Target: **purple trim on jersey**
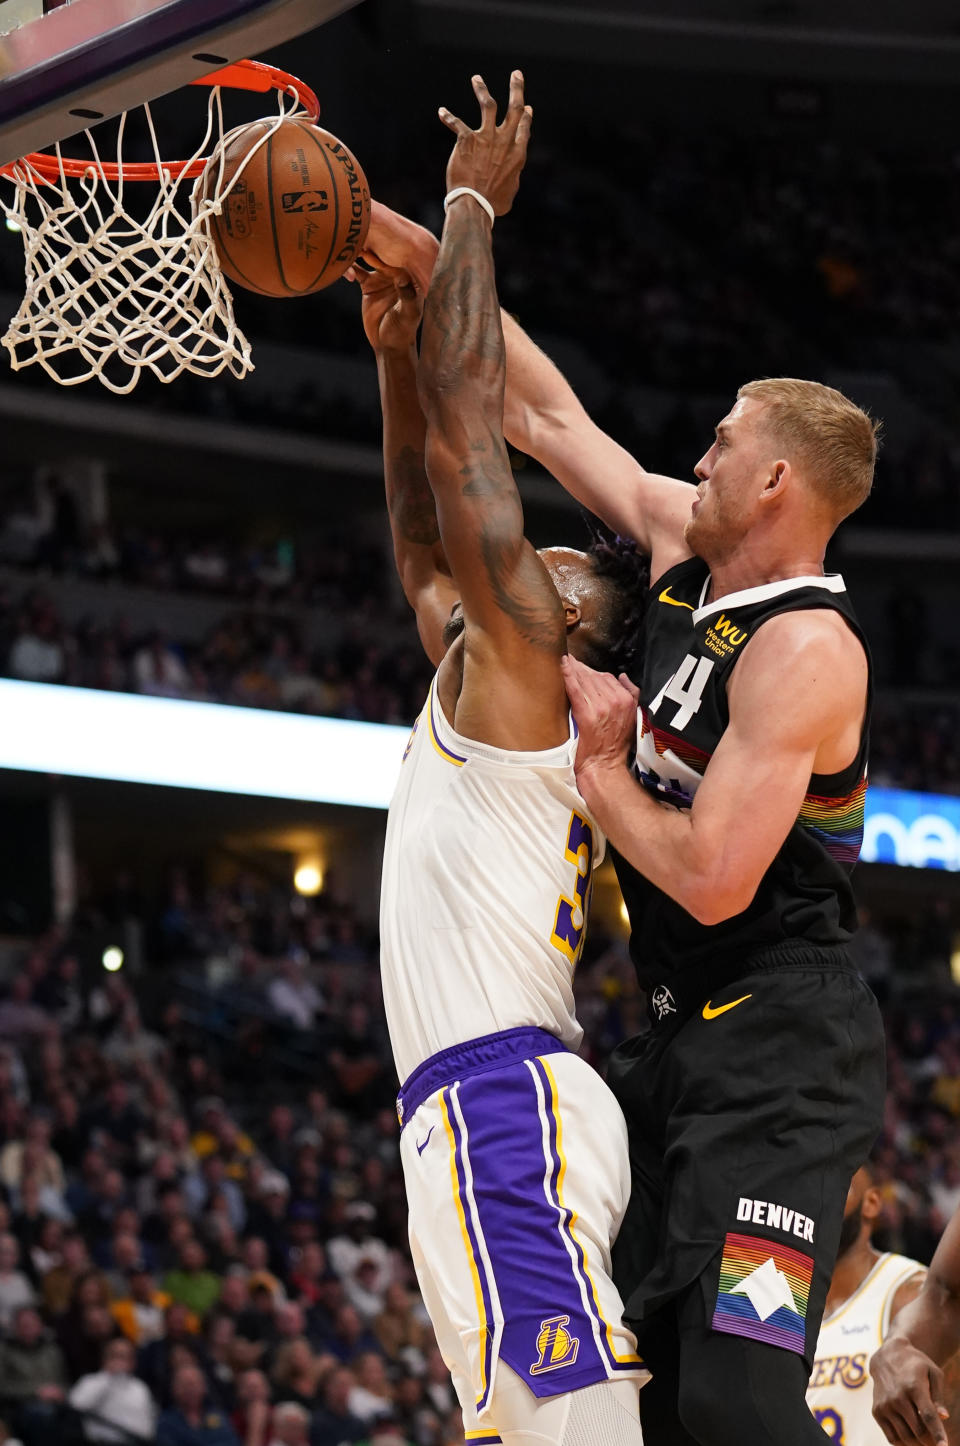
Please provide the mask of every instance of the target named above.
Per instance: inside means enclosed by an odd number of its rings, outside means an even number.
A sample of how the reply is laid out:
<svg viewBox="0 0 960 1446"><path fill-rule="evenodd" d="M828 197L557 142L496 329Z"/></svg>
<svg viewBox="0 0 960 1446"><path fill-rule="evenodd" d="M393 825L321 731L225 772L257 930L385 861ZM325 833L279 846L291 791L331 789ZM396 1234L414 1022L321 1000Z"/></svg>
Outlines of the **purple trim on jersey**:
<svg viewBox="0 0 960 1446"><path fill-rule="evenodd" d="M430 689L429 699L431 728L433 738L438 748L450 758L458 763L463 764L468 761L466 756L457 754L445 744L436 725L435 699L436 695L436 679Z"/></svg>
<svg viewBox="0 0 960 1446"><path fill-rule="evenodd" d="M550 1133L550 1087L544 1112L534 1075L526 1062L518 1062L464 1080L457 1088L457 1101L465 1123L473 1181L473 1198L492 1267L503 1321L499 1355L540 1399L601 1382L611 1375L608 1359L597 1345L594 1317L584 1304L584 1286L562 1230L555 1198L560 1166L553 1123L552 1159L545 1155L544 1132ZM630 1367L635 1375L644 1369L639 1363Z"/></svg>
<svg viewBox="0 0 960 1446"><path fill-rule="evenodd" d="M496 1322L485 1264L476 1232L464 1165L464 1154L465 1144L457 1114L459 1088L455 1086L449 1093L450 1106L447 1113L454 1139L454 1154L459 1193L468 1237L480 1284L485 1323L483 1375L486 1385L483 1395L475 1402L478 1414L487 1408L493 1384L493 1350Z"/></svg>
<svg viewBox="0 0 960 1446"><path fill-rule="evenodd" d="M499 1069L510 1062L558 1052L566 1052L566 1046L554 1036L541 1028L524 1026L476 1038L450 1047L430 1057L418 1066L402 1085L397 1100L398 1115L402 1126L406 1125L423 1103L440 1089L453 1083L487 1071Z"/></svg>

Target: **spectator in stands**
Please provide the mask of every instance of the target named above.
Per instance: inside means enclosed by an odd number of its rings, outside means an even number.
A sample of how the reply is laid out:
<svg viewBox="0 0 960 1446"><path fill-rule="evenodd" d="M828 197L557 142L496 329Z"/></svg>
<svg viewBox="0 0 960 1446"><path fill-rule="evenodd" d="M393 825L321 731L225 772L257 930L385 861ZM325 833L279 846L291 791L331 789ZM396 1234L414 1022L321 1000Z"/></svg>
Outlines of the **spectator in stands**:
<svg viewBox="0 0 960 1446"><path fill-rule="evenodd" d="M208 1375L217 1398L231 1411L235 1403L235 1365L236 1325L234 1319L227 1313L212 1310L204 1319L203 1334Z"/></svg>
<svg viewBox="0 0 960 1446"><path fill-rule="evenodd" d="M20 1308L35 1304L35 1293L26 1274L19 1268L20 1258L20 1247L15 1235L3 1232L0 1236L0 1331L7 1331Z"/></svg>
<svg viewBox="0 0 960 1446"><path fill-rule="evenodd" d="M378 1344L376 1338L368 1330L354 1307L348 1304L342 1304L336 1311L332 1330L322 1338L323 1348L344 1363L352 1362L357 1355L365 1351L378 1351Z"/></svg>
<svg viewBox="0 0 960 1446"><path fill-rule="evenodd" d="M427 1400L441 1418L447 1418L456 1408L456 1399L449 1373L437 1348L434 1344L428 1352L425 1391Z"/></svg>
<svg viewBox="0 0 960 1446"><path fill-rule="evenodd" d="M10 983L7 997L0 1004L0 1039L13 1041L21 1047L32 1039L47 1035L55 1030L55 1025L43 1011L32 1002L32 986L29 977L24 974L15 976Z"/></svg>
<svg viewBox="0 0 960 1446"><path fill-rule="evenodd" d="M310 1436L310 1412L302 1406L292 1401L283 1401L273 1409L269 1446L309 1446Z"/></svg>
<svg viewBox="0 0 960 1446"><path fill-rule="evenodd" d="M207 1256L202 1244L191 1239L185 1242L180 1252L179 1268L168 1272L163 1281L163 1289L173 1302L185 1305L196 1315L203 1316L216 1302L220 1293L219 1278L207 1269Z"/></svg>
<svg viewBox="0 0 960 1446"><path fill-rule="evenodd" d="M43 1277L42 1288L43 1304L48 1315L55 1318L64 1314L68 1309L78 1282L92 1267L86 1242L79 1231L68 1231L63 1238L61 1246L61 1260Z"/></svg>
<svg viewBox="0 0 960 1446"><path fill-rule="evenodd" d="M350 1412L368 1424L391 1411L393 1403L383 1358L377 1351L367 1351L357 1356L351 1365L356 1380L347 1399Z"/></svg>
<svg viewBox="0 0 960 1446"><path fill-rule="evenodd" d="M392 1417L377 1418L371 1425L367 1440L367 1446L413 1446L400 1422Z"/></svg>
<svg viewBox="0 0 960 1446"><path fill-rule="evenodd" d="M355 1383L352 1371L342 1367L332 1370L324 1382L321 1407L314 1414L311 1432L311 1446L340 1446L344 1443L357 1443L363 1441L367 1433L366 1424L351 1412L349 1399Z"/></svg>
<svg viewBox="0 0 960 1446"><path fill-rule="evenodd" d="M75 1379L82 1375L94 1373L101 1364L106 1343L120 1334L110 1310L108 1302L84 1304L76 1313L72 1312L60 1322L58 1337L71 1379Z"/></svg>
<svg viewBox="0 0 960 1446"><path fill-rule="evenodd" d="M377 1098L377 1085L384 1073L384 1058L371 1026L369 1008L359 1000L349 1006L344 1026L340 1032L336 1048L329 1053L328 1060L337 1080L342 1103L349 1108L355 1108L366 1112L380 1102Z"/></svg>
<svg viewBox="0 0 960 1446"><path fill-rule="evenodd" d="M237 1330L239 1335L265 1349L273 1344L276 1334L275 1315L276 1301L273 1289L264 1281L255 1282L249 1286L246 1272L237 1277L248 1291L249 1303L237 1321Z"/></svg>
<svg viewBox="0 0 960 1446"><path fill-rule="evenodd" d="M226 1415L209 1399L207 1383L201 1370L197 1366L183 1365L177 1370L172 1383L172 1406L161 1413L157 1424L156 1439L159 1446L239 1446L236 1434Z"/></svg>
<svg viewBox="0 0 960 1446"><path fill-rule="evenodd" d="M59 623L51 606L44 604L36 607L32 615L22 616L18 626L18 630L7 659L7 669L12 677L26 681L41 683L55 683L63 680L66 666L66 658L59 636Z"/></svg>
<svg viewBox="0 0 960 1446"><path fill-rule="evenodd" d="M152 636L148 643L134 654L132 669L134 686L137 692L158 696L176 698L184 696L189 687L190 680L188 672L182 660L158 630Z"/></svg>
<svg viewBox="0 0 960 1446"><path fill-rule="evenodd" d="M315 1354L306 1337L298 1337L278 1345L269 1374L276 1398L283 1400L295 1400L312 1411L318 1402L322 1383L332 1364L329 1359Z"/></svg>
<svg viewBox="0 0 960 1446"><path fill-rule="evenodd" d="M290 1272L290 1291L308 1310L320 1301L322 1284L327 1275L327 1261L323 1247L318 1241L308 1240L300 1248Z"/></svg>
<svg viewBox="0 0 960 1446"><path fill-rule="evenodd" d="M395 1282L387 1288L384 1307L373 1323L373 1331L384 1354L390 1361L397 1362L409 1352L423 1353L432 1337L428 1325L415 1317L409 1293L401 1283Z"/></svg>
<svg viewBox="0 0 960 1446"><path fill-rule="evenodd" d="M354 1276L362 1260L372 1262L376 1270L376 1289L385 1291L392 1277L392 1264L388 1248L382 1240L373 1235L372 1228L376 1218L375 1208L364 1200L356 1200L347 1205L344 1215L345 1230L331 1239L327 1246L327 1254L332 1268L343 1281Z"/></svg>
<svg viewBox="0 0 960 1446"><path fill-rule="evenodd" d="M322 1012L324 1005L322 994L306 975L307 959L303 951L297 950L278 960L275 967L275 975L267 989L267 1000L271 1008L278 1017L290 1023L295 1029L307 1031L313 1028L318 1014Z"/></svg>
<svg viewBox="0 0 960 1446"><path fill-rule="evenodd" d="M27 1247L31 1278L35 1281L40 1281L61 1263L64 1234L64 1226L61 1221L45 1216L41 1222L39 1231Z"/></svg>
<svg viewBox="0 0 960 1446"><path fill-rule="evenodd" d="M146 1383L155 1399L163 1405L168 1401L173 1374L174 1361L178 1352L197 1363L201 1361L202 1353L195 1328L196 1323L186 1306L172 1302L165 1312L165 1328L163 1334L150 1341L140 1350L138 1358L138 1374Z"/></svg>
<svg viewBox="0 0 960 1446"><path fill-rule="evenodd" d="M232 1423L242 1446L267 1446L271 1438L271 1399L270 1386L265 1374L261 1370L249 1369L242 1372L236 1380L236 1395L237 1405L232 1417Z"/></svg>
<svg viewBox="0 0 960 1446"><path fill-rule="evenodd" d="M17 1310L10 1334L0 1344L0 1409L24 1408L35 1402L54 1402L62 1400L68 1377L62 1352L46 1331L38 1311L32 1306L24 1305Z"/></svg>
<svg viewBox="0 0 960 1446"><path fill-rule="evenodd" d="M130 1270L128 1278L128 1291L114 1298L110 1308L116 1322L123 1333L138 1349L162 1338L165 1332L165 1313L171 1302L169 1295L158 1289L153 1277L148 1270L141 1266Z"/></svg>
<svg viewBox="0 0 960 1446"><path fill-rule="evenodd" d="M84 1424L87 1440L105 1442L122 1442L127 1439L125 1433L146 1440L152 1440L156 1416L156 1406L146 1385L134 1375L135 1353L131 1341L121 1338L110 1341L104 1348L102 1370L79 1378L70 1390L67 1398L70 1405L80 1412L91 1413L91 1419Z"/></svg>
<svg viewBox="0 0 960 1446"><path fill-rule="evenodd" d="M34 1147L33 1169L39 1187L50 1187L59 1197L63 1194L65 1183L62 1163L50 1144L51 1128L49 1119L44 1115L34 1113L29 1116L25 1124L23 1138L9 1142L0 1152L0 1183L9 1191L18 1190L22 1179L25 1155L29 1158L31 1147Z"/></svg>
<svg viewBox="0 0 960 1446"><path fill-rule="evenodd" d="M252 1300L255 1304L258 1291L262 1288L269 1290L274 1307L286 1297L283 1287L277 1276L270 1270L269 1252L265 1241L261 1237L249 1236L242 1243L242 1268L245 1273Z"/></svg>

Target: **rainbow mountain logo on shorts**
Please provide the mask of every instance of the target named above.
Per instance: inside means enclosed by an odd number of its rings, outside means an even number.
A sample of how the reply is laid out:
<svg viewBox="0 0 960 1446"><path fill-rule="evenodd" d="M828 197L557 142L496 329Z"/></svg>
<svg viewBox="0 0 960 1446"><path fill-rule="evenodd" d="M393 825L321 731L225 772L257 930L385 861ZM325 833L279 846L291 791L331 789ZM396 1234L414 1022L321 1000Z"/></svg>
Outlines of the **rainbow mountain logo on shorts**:
<svg viewBox="0 0 960 1446"><path fill-rule="evenodd" d="M728 1232L725 1239L721 1264L717 1303L712 1324L714 1330L744 1336L802 1354L805 1348L806 1314L814 1263L811 1257L785 1245L766 1239Z"/></svg>
<svg viewBox="0 0 960 1446"><path fill-rule="evenodd" d="M559 1315L542 1321L537 1340L538 1359L530 1368L530 1375L537 1375L571 1366L577 1361L580 1340L569 1332L570 1319L569 1315Z"/></svg>

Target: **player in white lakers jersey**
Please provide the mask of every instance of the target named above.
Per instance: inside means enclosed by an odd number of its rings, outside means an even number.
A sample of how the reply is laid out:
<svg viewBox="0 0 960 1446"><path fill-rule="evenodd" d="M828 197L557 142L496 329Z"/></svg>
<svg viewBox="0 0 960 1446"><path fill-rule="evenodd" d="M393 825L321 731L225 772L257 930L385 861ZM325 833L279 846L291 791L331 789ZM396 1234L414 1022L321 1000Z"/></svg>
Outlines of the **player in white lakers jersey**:
<svg viewBox="0 0 960 1446"><path fill-rule="evenodd" d="M593 870L604 846L574 785L575 746L559 662L569 646L581 656L611 653L643 586L632 564L632 595L616 584L613 551L604 559L556 549L539 556L524 538L522 512L502 438L504 359L487 213L510 210L530 129L517 75L503 127L482 83L474 82L485 120L476 134L457 121L458 139L448 170L448 215L425 314L418 377L415 344L419 305L407 278L363 277L365 327L376 349L384 410L385 471L398 568L437 674L409 742L389 816L383 872L381 923L384 1002L401 1086L398 1107L413 1256L423 1295L463 1408L466 1440L472 1445L636 1446L640 1441L637 1386L647 1377L610 1276L610 1250L626 1206L630 1181L624 1118L604 1082L575 1052L582 1034L573 1011L572 976L583 942Z"/></svg>
<svg viewBox="0 0 960 1446"><path fill-rule="evenodd" d="M925 1273L924 1266L904 1256L879 1252L871 1245L871 1234L882 1206L880 1193L873 1185L868 1166L855 1174L847 1198L839 1251L828 1294L807 1394L808 1405L828 1437L841 1446L884 1446L886 1437L872 1415L873 1393L869 1365L871 1355L879 1348L896 1314L919 1294Z"/></svg>

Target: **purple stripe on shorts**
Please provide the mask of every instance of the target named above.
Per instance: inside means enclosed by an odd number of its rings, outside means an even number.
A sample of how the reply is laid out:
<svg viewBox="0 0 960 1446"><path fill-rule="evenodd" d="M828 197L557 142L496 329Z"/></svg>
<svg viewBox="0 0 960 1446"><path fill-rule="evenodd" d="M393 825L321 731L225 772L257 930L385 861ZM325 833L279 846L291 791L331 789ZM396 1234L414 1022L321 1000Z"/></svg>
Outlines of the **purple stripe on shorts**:
<svg viewBox="0 0 960 1446"><path fill-rule="evenodd" d="M549 1111L542 1115L536 1081L526 1062L519 1062L463 1080L457 1087L457 1098L465 1124L477 1214L490 1258L503 1320L499 1354L539 1399L600 1382L611 1374L606 1358L597 1348L593 1318L584 1308L580 1281L561 1233L557 1207L549 1192L559 1168L555 1150L549 1165L544 1148L544 1128L549 1129Z"/></svg>

